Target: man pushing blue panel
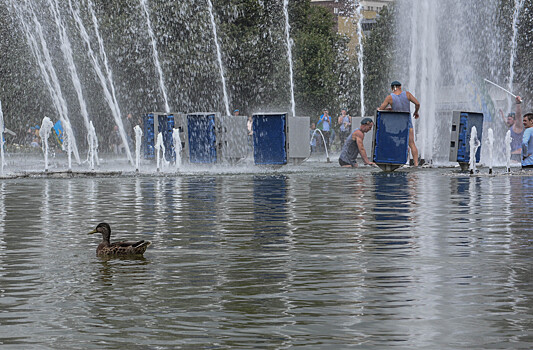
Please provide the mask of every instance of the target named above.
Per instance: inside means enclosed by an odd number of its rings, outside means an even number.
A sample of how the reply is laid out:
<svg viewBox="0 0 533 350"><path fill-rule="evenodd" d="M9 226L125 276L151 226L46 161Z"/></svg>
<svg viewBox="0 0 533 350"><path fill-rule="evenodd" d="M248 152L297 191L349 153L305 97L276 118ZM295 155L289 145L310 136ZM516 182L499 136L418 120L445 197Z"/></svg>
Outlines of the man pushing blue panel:
<svg viewBox="0 0 533 350"><path fill-rule="evenodd" d="M391 171L407 163L408 157L409 127L410 112L382 111L377 111L374 135L374 155L373 160L382 170Z"/></svg>
<svg viewBox="0 0 533 350"><path fill-rule="evenodd" d="M260 165L283 165L287 164L286 135L287 114L283 113L270 113L268 114L254 114L252 118L254 159L255 164Z"/></svg>

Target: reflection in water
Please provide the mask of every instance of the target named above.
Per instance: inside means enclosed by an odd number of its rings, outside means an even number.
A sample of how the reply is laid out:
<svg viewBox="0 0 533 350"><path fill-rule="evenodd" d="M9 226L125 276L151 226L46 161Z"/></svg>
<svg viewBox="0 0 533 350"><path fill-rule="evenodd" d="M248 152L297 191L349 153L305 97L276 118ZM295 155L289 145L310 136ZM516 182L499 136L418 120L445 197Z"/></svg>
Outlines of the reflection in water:
<svg viewBox="0 0 533 350"><path fill-rule="evenodd" d="M205 348L293 348L436 348L440 349L505 348L510 338L515 348L528 348L531 304L531 213L533 189L532 178L516 176L492 177L447 176L436 171L400 172L392 174L332 171L324 173L260 174L109 179L24 180L0 183L0 344L17 348ZM113 240L147 238L154 242L142 259L101 259L94 255L99 238L84 234L105 219L113 225Z"/></svg>

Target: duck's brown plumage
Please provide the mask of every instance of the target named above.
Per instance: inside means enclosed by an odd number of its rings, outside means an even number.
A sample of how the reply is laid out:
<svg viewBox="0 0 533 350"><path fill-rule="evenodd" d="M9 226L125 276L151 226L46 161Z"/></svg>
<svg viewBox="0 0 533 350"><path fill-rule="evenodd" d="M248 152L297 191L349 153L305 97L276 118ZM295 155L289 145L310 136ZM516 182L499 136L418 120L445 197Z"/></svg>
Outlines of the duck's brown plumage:
<svg viewBox="0 0 533 350"><path fill-rule="evenodd" d="M89 232L89 234L97 233L98 232L102 234L102 242L98 246L96 250L97 256L117 256L140 255L144 254L147 248L151 243L150 241L141 240L134 242L130 241L110 242L111 228L107 223L99 223L93 231Z"/></svg>

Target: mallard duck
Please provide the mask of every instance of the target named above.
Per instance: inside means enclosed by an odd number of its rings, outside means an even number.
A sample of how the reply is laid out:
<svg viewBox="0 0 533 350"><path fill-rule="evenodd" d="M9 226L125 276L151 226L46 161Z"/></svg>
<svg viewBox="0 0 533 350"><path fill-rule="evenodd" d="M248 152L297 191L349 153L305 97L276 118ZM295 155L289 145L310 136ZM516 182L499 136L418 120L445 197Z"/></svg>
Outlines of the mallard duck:
<svg viewBox="0 0 533 350"><path fill-rule="evenodd" d="M110 242L111 229L109 224L105 223L99 223L94 230L88 233L89 234L97 233L98 232L102 234L102 242L98 246L96 250L96 256L120 256L141 255L145 252L147 248L151 243L150 241L141 240L136 242L127 241L123 241L111 243Z"/></svg>

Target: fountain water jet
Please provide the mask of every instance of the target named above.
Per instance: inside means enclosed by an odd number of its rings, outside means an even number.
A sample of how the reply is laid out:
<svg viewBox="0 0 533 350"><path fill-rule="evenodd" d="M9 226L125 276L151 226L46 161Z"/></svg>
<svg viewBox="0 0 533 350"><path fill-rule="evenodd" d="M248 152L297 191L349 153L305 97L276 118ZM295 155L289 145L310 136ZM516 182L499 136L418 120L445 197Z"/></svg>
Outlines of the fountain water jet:
<svg viewBox="0 0 533 350"><path fill-rule="evenodd" d="M492 128L489 128L488 131L487 136L487 140L489 152L489 174L492 174L493 170L493 153L494 137Z"/></svg>
<svg viewBox="0 0 533 350"><path fill-rule="evenodd" d="M131 153L121 117L121 113L116 98L112 76L112 73L109 67L103 44L103 41L99 33L97 18L92 7L92 2L89 0L88 4L99 45L100 51L100 56L103 61L106 70L107 80L103 73L97 58L92 48L91 41L82 20L79 15L79 9L75 9L72 5L72 0L69 0L69 7L83 39L87 47L87 53L90 59L91 64L98 78L104 93L105 100L107 102L115 120L116 125L118 126L120 135L126 151L129 162L133 165L133 161Z"/></svg>
<svg viewBox="0 0 533 350"><path fill-rule="evenodd" d="M481 143L477 136L477 128L474 126L472 126L470 139L469 142L470 150L470 154L469 165L470 173L473 174L476 172L476 153Z"/></svg>
<svg viewBox="0 0 533 350"><path fill-rule="evenodd" d="M227 116L231 115L229 104L229 100L226 85L226 81L223 67L221 49L219 44L217 31L216 24L214 16L213 7L211 0L207 0L209 13L210 17L216 49L217 57L223 88L224 101L226 110Z"/></svg>
<svg viewBox="0 0 533 350"><path fill-rule="evenodd" d="M96 159L96 164L99 165L98 152L97 153L98 147L98 142L95 129L93 124L91 120L89 123L89 128L87 136L88 146L89 147L88 152L88 160L91 170L94 170L95 165L95 161Z"/></svg>
<svg viewBox="0 0 533 350"><path fill-rule="evenodd" d="M174 149L176 157L175 165L176 171L181 167L182 160L181 158L182 146L179 129L174 128L172 136L173 136L173 141Z"/></svg>
<svg viewBox="0 0 533 350"><path fill-rule="evenodd" d="M162 92L165 105L165 112L170 114L170 108L168 103L167 92L165 84L162 70L159 59L159 55L155 38L151 23L149 11L148 12L147 0L140 0L140 3L143 9L144 14L147 22L148 31L151 41L152 50L154 62L158 73L159 79L159 83L161 91Z"/></svg>
<svg viewBox="0 0 533 350"><path fill-rule="evenodd" d="M136 154L136 163L135 161L136 167L136 171L138 172L140 168L140 157L143 133L141 127L137 124L134 128L135 135L136 141L136 148L135 146Z"/></svg>
<svg viewBox="0 0 533 350"><path fill-rule="evenodd" d="M41 138L42 144L42 150L43 148L45 166L44 171L48 173L48 154L49 150L48 139L51 133L52 127L53 129L53 124L49 117L44 117L42 121L39 134Z"/></svg>
<svg viewBox="0 0 533 350"><path fill-rule="evenodd" d="M71 152L72 150L79 165L81 163L76 145L74 136L68 116L68 110L66 102L63 96L62 92L56 72L53 66L51 56L43 32L42 27L33 9L30 4L26 4L27 6L26 10L30 13L31 18L34 25L31 28L35 29L37 35L39 39L40 46L35 36L30 29L30 26L24 17L22 10L19 6L14 6L25 33L29 45L36 59L41 72L41 75L48 89L53 104L59 115L59 119L65 131L63 144L62 146L63 150L67 150L69 159L69 170L71 167Z"/></svg>
<svg viewBox="0 0 533 350"><path fill-rule="evenodd" d="M325 139L321 130L316 128L311 136L311 140L313 140L314 136L315 136L316 132L319 132L322 138L323 142L328 163L330 162L329 153L328 155L327 145L325 141Z"/></svg>
<svg viewBox="0 0 533 350"><path fill-rule="evenodd" d="M89 143L89 153L94 156L94 147L92 143L96 142L96 132L94 128L90 123L86 103L83 94L80 80L78 75L76 66L74 62L72 48L63 22L60 17L58 0L48 0L49 5L59 32L61 44L61 49L69 70L72 82L75 89L80 107L80 110L86 127L88 135L87 135ZM94 169L94 162L91 156L91 169ZM68 168L71 168L70 163Z"/></svg>
<svg viewBox="0 0 533 350"><path fill-rule="evenodd" d="M358 62L360 77L360 93L361 117L364 118L365 116L364 92L364 66L363 57L364 53L363 42L362 43L363 37L362 22L363 18L362 11L362 5L360 2L357 6L357 14L358 18L357 25L357 31L359 47L358 58Z"/></svg>
<svg viewBox="0 0 533 350"><path fill-rule="evenodd" d="M1 101L0 102L0 163L1 161L0 170L0 174L3 175L4 171L4 161L5 157L4 152L4 146L5 142L4 137L4 118L2 106Z"/></svg>
<svg viewBox="0 0 533 350"><path fill-rule="evenodd" d="M513 91L514 69L514 63L516 56L517 47L518 27L519 17L521 9L524 3L524 0L515 0L515 7L513 15L512 28L513 34L512 32L511 45L509 65L509 83L508 87L510 91Z"/></svg>
<svg viewBox="0 0 533 350"><path fill-rule="evenodd" d="M289 65L290 90L291 96L291 105L292 117L296 116L295 109L294 86L293 70L292 47L292 40L290 37L290 26L288 8L288 0L283 0L283 10L285 18L285 32L287 49L287 53Z"/></svg>
<svg viewBox="0 0 533 350"><path fill-rule="evenodd" d="M505 137L505 144L506 164L506 168L508 173L510 173L511 153L511 145L512 141L511 132L512 131L508 130Z"/></svg>

